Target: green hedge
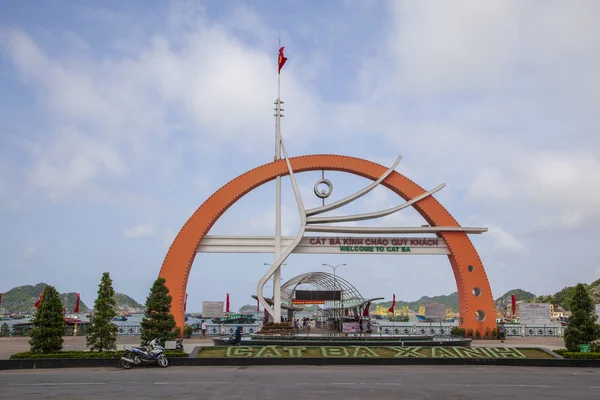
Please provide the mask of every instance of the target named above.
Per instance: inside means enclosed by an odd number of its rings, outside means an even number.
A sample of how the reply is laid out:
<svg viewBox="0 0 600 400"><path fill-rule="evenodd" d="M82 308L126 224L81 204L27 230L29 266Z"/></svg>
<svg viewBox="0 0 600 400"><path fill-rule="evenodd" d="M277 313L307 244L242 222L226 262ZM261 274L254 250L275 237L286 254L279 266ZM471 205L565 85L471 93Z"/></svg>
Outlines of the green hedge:
<svg viewBox="0 0 600 400"><path fill-rule="evenodd" d="M47 353L49 354L42 353L26 352L16 353L10 356L10 359L95 359L99 358L104 359L117 359L121 358L125 351L92 352L90 351L63 351L56 353ZM165 351L164 354L169 358L182 358L189 357L189 354L181 351Z"/></svg>
<svg viewBox="0 0 600 400"><path fill-rule="evenodd" d="M565 348L562 349L554 350L553 351L553 352L562 356L569 351Z"/></svg>
<svg viewBox="0 0 600 400"><path fill-rule="evenodd" d="M587 353L575 352L565 352L561 354L564 358L569 359L600 359L600 352L591 352Z"/></svg>

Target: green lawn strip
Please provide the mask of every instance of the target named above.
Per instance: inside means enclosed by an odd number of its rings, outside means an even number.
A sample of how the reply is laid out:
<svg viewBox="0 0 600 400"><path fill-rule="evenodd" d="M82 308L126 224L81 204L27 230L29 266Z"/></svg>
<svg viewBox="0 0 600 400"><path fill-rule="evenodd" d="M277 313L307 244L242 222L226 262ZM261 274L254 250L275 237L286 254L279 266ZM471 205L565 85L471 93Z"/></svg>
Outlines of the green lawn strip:
<svg viewBox="0 0 600 400"><path fill-rule="evenodd" d="M51 353L44 353L24 352L12 354L9 359L91 359L89 358L98 359L119 359L123 356L124 351L93 352L90 351L61 351L63 352ZM189 353L174 351L166 351L164 354L169 358L189 357Z"/></svg>
<svg viewBox="0 0 600 400"><path fill-rule="evenodd" d="M520 352L527 356L527 358L542 358L546 359L550 358L556 358L547 352L541 349L537 348L517 348Z"/></svg>
<svg viewBox="0 0 600 400"><path fill-rule="evenodd" d="M453 347L403 347L376 347L354 346L324 346L320 347L312 346L239 346L229 348L229 356L227 352L228 347L203 347L197 354L197 358L295 358L299 356L305 358L392 358L400 356L406 358L410 357L417 358L522 358L519 352L527 358L554 358L549 353L537 348L521 348L517 349L507 348Z"/></svg>

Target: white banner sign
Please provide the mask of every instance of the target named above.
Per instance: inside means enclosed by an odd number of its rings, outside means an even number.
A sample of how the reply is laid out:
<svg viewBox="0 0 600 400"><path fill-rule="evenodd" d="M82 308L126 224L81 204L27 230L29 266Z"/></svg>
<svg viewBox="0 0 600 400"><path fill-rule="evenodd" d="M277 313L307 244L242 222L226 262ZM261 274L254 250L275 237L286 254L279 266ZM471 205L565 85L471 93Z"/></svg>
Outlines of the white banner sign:
<svg viewBox="0 0 600 400"><path fill-rule="evenodd" d="M595 307L596 313L598 318L597 319L597 323L599 323L600 325L600 304L596 304Z"/></svg>
<svg viewBox="0 0 600 400"><path fill-rule="evenodd" d="M446 317L446 313L445 304L441 303L430 303L425 305L425 317L427 318L438 319L442 319Z"/></svg>
<svg viewBox="0 0 600 400"><path fill-rule="evenodd" d="M521 325L547 325L551 323L550 304L546 303L520 303L519 306L519 317Z"/></svg>
<svg viewBox="0 0 600 400"><path fill-rule="evenodd" d="M356 237L311 236L302 238L298 245L292 253L315 254L365 254L398 255L422 254L427 255L448 255L449 251L444 240L437 237L402 237L394 236L384 237L370 236ZM209 253L267 253L274 252L274 237L248 237L205 236L199 246L196 252ZM282 237L282 251L293 242L294 237Z"/></svg>
<svg viewBox="0 0 600 400"><path fill-rule="evenodd" d="M202 301L202 318L221 318L224 312L224 301Z"/></svg>

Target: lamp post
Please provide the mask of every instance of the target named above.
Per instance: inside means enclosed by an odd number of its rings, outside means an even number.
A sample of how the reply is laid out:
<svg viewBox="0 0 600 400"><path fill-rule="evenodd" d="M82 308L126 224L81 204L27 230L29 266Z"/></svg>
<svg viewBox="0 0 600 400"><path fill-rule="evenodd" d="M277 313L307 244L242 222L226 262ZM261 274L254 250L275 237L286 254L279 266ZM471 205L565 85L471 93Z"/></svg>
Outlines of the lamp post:
<svg viewBox="0 0 600 400"><path fill-rule="evenodd" d="M334 266L324 263L321 265L326 266L332 268L334 273L334 290L337 290L336 269L341 266L345 266L347 264L341 264ZM342 308L344 307L343 298L343 294L341 294L341 304Z"/></svg>

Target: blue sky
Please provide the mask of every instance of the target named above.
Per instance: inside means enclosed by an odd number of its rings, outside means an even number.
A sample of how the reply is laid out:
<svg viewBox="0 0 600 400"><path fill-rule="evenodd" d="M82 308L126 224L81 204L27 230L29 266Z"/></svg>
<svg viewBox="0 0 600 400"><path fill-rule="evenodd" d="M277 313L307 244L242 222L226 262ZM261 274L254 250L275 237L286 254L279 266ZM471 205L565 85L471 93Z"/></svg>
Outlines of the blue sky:
<svg viewBox="0 0 600 400"><path fill-rule="evenodd" d="M110 271L116 288L143 302L176 233L191 214L211 193L239 174L272 160L274 136L273 102L276 96L277 41L280 34L289 61L282 72L282 99L286 102L282 130L289 154L334 153L366 158L389 166L399 153L404 157L397 170L429 190L443 182L448 186L436 196L464 226L488 226L490 232L472 238L485 265L495 297L517 286L542 294L600 277L598 234L600 183L600 79L600 29L593 18L600 10L597 2L427 2L333 1L180 1L77 2L73 1L9 2L0 17L0 291L44 280L62 291L79 291L85 303L92 304L102 271ZM282 277L322 269L321 263L348 263L337 271L365 295L408 300L455 291L456 287L449 263L444 257L390 257L294 255L288 261ZM200 309L202 300L221 300L230 291L234 308L249 303L270 255L200 255L196 258L188 286L190 309ZM212 234L273 234L274 184L267 184L237 202L213 228ZM373 211L396 205L400 200L381 188L351 207L349 212ZM328 172L335 185L333 201L367 184L361 179ZM284 232L294 235L298 221L288 180L284 183ZM412 209L382 220L385 225L418 226L423 220ZM318 173L297 176L307 205L319 203L311 192Z"/></svg>

